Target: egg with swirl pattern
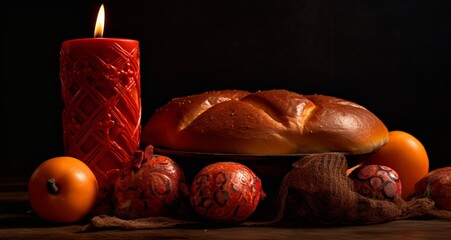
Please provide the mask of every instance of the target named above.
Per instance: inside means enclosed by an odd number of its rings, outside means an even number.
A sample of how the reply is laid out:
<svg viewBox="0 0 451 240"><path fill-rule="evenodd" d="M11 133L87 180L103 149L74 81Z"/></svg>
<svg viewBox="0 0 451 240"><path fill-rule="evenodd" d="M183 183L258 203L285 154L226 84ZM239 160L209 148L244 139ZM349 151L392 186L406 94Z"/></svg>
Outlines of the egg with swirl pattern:
<svg viewBox="0 0 451 240"><path fill-rule="evenodd" d="M256 208L260 200L264 199L266 195L263 190L261 181L252 170L242 164L234 162L217 162L206 166L198 172L193 181L191 187L190 203L197 214L203 218L214 222L229 223L239 223L244 221L252 215Z"/></svg>

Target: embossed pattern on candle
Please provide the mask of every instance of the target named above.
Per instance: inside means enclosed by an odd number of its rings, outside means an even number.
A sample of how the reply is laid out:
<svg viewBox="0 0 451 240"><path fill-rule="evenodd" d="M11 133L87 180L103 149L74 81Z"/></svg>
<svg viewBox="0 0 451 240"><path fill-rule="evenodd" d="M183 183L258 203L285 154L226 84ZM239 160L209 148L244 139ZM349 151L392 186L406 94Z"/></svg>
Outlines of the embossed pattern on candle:
<svg viewBox="0 0 451 240"><path fill-rule="evenodd" d="M63 129L65 153L80 159L89 165L98 179L101 193L99 197L99 206L100 212L107 212L111 210L110 196L112 191L108 171L121 168L124 163L130 160L132 155L139 148L139 136L141 131L140 66L138 42L119 39L82 39L63 42L60 54L60 76L62 87L62 97L65 105L63 112Z"/></svg>

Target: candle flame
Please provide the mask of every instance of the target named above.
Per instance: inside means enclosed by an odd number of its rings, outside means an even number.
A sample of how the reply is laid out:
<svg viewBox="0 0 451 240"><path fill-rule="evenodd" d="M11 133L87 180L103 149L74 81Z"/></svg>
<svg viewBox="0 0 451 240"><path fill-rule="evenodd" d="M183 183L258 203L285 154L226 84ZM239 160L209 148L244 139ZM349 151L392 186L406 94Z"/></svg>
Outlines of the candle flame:
<svg viewBox="0 0 451 240"><path fill-rule="evenodd" d="M105 14L104 5L102 4L99 10L95 27L94 33L94 37L103 37L104 27L105 18Z"/></svg>

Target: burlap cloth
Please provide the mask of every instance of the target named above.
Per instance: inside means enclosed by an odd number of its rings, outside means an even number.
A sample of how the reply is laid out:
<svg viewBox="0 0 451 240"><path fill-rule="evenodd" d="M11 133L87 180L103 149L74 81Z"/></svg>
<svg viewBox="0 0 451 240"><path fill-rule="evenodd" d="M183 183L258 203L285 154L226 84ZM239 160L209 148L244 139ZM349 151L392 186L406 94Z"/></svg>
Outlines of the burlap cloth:
<svg viewBox="0 0 451 240"><path fill-rule="evenodd" d="M451 212L443 210L436 209L432 200L428 198L419 198L408 201L398 198L393 201L374 200L364 197L353 191L353 184L351 180L346 174L348 163L344 155L337 153L312 154L292 164L294 168L286 174L281 184L276 201L277 214L269 221L249 221L237 224L239 226L270 226L283 224L316 225L351 225L374 224L403 219L418 219L451 218ZM163 217L152 217L128 220L106 215L100 215L92 218L85 227L85 231L116 228L125 229L147 229L168 228L186 225L195 225L202 226L209 223L187 218Z"/></svg>

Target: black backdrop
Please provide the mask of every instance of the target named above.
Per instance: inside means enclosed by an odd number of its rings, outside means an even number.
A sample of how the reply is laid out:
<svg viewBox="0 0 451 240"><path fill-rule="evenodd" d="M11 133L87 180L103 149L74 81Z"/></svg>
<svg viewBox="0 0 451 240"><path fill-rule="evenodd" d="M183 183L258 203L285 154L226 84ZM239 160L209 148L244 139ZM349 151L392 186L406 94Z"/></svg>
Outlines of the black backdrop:
<svg viewBox="0 0 451 240"><path fill-rule="evenodd" d="M3 45L2 116L3 136L1 176L28 176L39 163L48 158L63 154L61 116L62 106L59 77L59 49L62 41L75 38L92 37L96 16L101 3L105 3L106 15L105 37L133 38L141 42L142 121L145 122L156 108L174 97L220 89L242 89L251 91L280 88L307 94L315 93L332 95L354 101L368 108L382 119L390 130L403 130L417 137L425 146L429 156L431 169L451 165L448 154L451 144L451 106L448 82L451 78L450 46L451 12L447 0L411 1L356 0L352 1L301 0L276 1L216 0L201 1L185 0L156 0L152 1L76 1L51 3L18 1L2 3L3 29Z"/></svg>

